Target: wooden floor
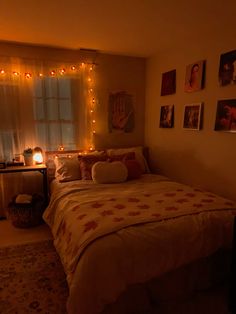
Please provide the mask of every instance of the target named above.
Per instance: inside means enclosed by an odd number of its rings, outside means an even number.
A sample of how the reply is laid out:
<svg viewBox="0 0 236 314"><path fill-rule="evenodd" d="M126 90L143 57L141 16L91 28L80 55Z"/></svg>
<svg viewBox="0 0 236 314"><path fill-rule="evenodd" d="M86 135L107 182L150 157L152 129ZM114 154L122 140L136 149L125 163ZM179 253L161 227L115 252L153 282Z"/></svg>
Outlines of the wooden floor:
<svg viewBox="0 0 236 314"><path fill-rule="evenodd" d="M49 227L45 224L30 228L25 228L23 229L14 227L9 220L0 220L0 247L7 246L36 242L52 238L52 236Z"/></svg>

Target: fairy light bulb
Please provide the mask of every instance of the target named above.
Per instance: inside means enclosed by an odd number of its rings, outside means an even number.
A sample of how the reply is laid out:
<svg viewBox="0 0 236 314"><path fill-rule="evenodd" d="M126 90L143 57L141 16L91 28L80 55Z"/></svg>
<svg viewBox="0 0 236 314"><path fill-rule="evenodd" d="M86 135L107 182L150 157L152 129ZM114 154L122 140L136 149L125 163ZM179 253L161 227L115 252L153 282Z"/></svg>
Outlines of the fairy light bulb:
<svg viewBox="0 0 236 314"><path fill-rule="evenodd" d="M59 71L60 75L64 75L65 73L65 69L60 69Z"/></svg>
<svg viewBox="0 0 236 314"><path fill-rule="evenodd" d="M71 70L74 71L76 70L76 67L75 66L71 66Z"/></svg>
<svg viewBox="0 0 236 314"><path fill-rule="evenodd" d="M27 72L26 74L25 72L25 77L28 79L32 77L31 73Z"/></svg>
<svg viewBox="0 0 236 314"><path fill-rule="evenodd" d="M14 70L13 75L17 77L18 75L19 77L20 73L15 71Z"/></svg>
<svg viewBox="0 0 236 314"><path fill-rule="evenodd" d="M88 77L88 82L91 82L92 81L91 77Z"/></svg>
<svg viewBox="0 0 236 314"><path fill-rule="evenodd" d="M38 73L39 77L43 77L43 73L39 73L39 75Z"/></svg>
<svg viewBox="0 0 236 314"><path fill-rule="evenodd" d="M2 75L6 74L5 73L5 72L2 68L0 71L1 76Z"/></svg>
<svg viewBox="0 0 236 314"><path fill-rule="evenodd" d="M53 69L50 73L50 74L52 77L55 76L56 73Z"/></svg>

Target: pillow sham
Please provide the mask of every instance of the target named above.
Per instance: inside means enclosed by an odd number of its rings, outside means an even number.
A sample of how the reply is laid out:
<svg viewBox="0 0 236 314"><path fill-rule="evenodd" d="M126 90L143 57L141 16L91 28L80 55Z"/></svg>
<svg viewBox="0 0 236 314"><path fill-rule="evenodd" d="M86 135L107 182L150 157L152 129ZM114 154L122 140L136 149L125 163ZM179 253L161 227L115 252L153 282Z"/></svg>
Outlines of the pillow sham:
<svg viewBox="0 0 236 314"><path fill-rule="evenodd" d="M87 155L83 156L80 156L78 157L79 161L81 176L83 180L92 180L92 175L91 170L92 172L92 167L96 162L101 161L106 161L107 159L107 155Z"/></svg>
<svg viewBox="0 0 236 314"><path fill-rule="evenodd" d="M107 152L108 156L120 155L125 154L130 152L134 152L135 154L135 158L140 164L142 171L142 173L149 173L150 171L146 160L144 156L143 155L143 147L141 146L136 146L138 147L122 148L107 149Z"/></svg>
<svg viewBox="0 0 236 314"><path fill-rule="evenodd" d="M123 162L119 161L115 161L111 162L107 161L99 161L101 162L96 162L92 167L92 178L95 183L120 183L126 181L128 175L128 171L127 168Z"/></svg>
<svg viewBox="0 0 236 314"><path fill-rule="evenodd" d="M59 181L60 182L66 182L75 180L79 180L81 179L81 175L79 162L77 156L77 155L73 157L69 157L63 156L65 157L59 157L55 158L55 162L56 168L55 176Z"/></svg>

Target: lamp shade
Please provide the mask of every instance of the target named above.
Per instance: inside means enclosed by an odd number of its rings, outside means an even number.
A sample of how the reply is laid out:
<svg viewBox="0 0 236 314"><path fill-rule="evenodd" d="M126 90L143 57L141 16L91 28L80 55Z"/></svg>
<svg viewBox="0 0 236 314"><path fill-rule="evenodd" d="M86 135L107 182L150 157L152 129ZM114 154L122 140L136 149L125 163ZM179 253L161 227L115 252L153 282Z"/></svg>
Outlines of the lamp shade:
<svg viewBox="0 0 236 314"><path fill-rule="evenodd" d="M41 148L39 147L35 147L33 151L33 159L36 165L37 164L42 164L43 160L43 156L42 152L43 152Z"/></svg>

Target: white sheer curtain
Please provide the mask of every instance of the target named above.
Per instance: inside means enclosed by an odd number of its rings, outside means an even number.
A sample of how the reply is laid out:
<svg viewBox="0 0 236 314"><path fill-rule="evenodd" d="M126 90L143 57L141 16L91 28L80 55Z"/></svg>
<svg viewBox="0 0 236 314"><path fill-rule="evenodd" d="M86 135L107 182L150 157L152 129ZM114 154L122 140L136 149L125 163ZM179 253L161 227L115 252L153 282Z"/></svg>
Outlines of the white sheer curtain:
<svg viewBox="0 0 236 314"><path fill-rule="evenodd" d="M91 117L89 105L93 97L94 89L92 76L92 72L94 68L87 64L60 63L41 61L28 60L15 58L0 57L0 160L8 162L13 160L18 154L23 158L22 153L25 148L39 146L44 150L57 150L59 146L64 146L65 149L87 149L92 145L91 130ZM4 215L4 210L12 196L18 193L39 191L39 187L31 182L27 186L24 174L2 174L0 177L0 216Z"/></svg>

